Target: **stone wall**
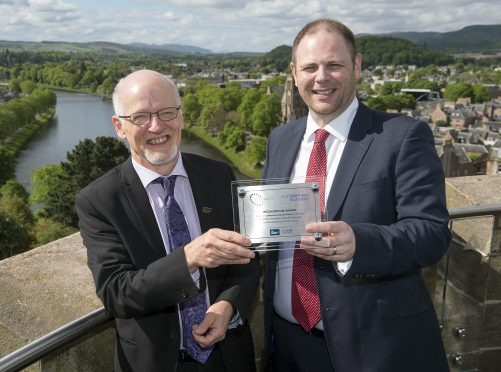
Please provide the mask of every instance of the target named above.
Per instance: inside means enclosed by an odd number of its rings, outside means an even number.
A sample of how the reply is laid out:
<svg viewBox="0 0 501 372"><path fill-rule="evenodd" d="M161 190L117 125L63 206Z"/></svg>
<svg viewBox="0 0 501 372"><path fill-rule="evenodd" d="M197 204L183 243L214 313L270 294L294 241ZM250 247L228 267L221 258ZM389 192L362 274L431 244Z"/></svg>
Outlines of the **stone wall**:
<svg viewBox="0 0 501 372"><path fill-rule="evenodd" d="M91 274L86 264L86 253L81 240L80 233L72 235L7 259L0 261L0 351L0 357L10 353L30 342L102 306L96 295ZM109 329L102 329L96 333L74 343L72 348L66 348L67 352L51 355L26 370L60 371L112 370L112 350L114 333Z"/></svg>

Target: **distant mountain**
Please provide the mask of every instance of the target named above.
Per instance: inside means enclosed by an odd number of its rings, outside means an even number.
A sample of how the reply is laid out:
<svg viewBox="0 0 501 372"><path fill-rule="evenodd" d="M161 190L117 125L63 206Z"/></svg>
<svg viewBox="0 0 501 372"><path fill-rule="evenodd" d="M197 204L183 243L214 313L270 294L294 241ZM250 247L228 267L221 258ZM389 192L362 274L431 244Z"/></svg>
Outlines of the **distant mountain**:
<svg viewBox="0 0 501 372"><path fill-rule="evenodd" d="M416 44L444 52L451 53L480 53L484 52L489 53L501 52L501 25L471 25L457 31L447 32L442 33L436 32L395 32L384 35L406 39Z"/></svg>
<svg viewBox="0 0 501 372"><path fill-rule="evenodd" d="M74 52L98 52L117 54L123 53L140 52L146 53L157 52L164 52L183 53L188 54L192 53L211 54L214 53L207 49L194 46L175 44L156 45L140 43L124 44L100 41L80 43L75 42L55 41L30 42L22 41L10 41L0 40L0 49L22 50L29 51L51 51Z"/></svg>
<svg viewBox="0 0 501 372"><path fill-rule="evenodd" d="M136 49L142 51L166 51L186 53L193 53L210 54L214 53L211 50L194 46L177 44L166 44L160 45L140 43L132 43L128 44L131 48Z"/></svg>
<svg viewBox="0 0 501 372"><path fill-rule="evenodd" d="M127 53L131 53L133 50L128 46L116 43L106 42L90 42L82 43L59 41L25 42L27 41L10 41L0 40L0 49L4 49L39 52L48 51L73 52L99 52L116 54Z"/></svg>
<svg viewBox="0 0 501 372"><path fill-rule="evenodd" d="M450 32L396 32L376 35L372 34L357 34L357 39L367 36L375 36L399 38L407 40L419 46L445 53L491 53L501 52L501 25L474 25L465 27L461 30ZM173 44L166 44L160 45L141 43L121 44L101 41L80 43L75 42L55 41L32 42L18 41L0 41L0 49L35 51L101 52L114 54L129 53L149 53L202 54L206 55L215 54L211 50L191 45ZM284 47L280 46L270 51L271 55L266 57L283 59ZM260 53L230 52L217 54L248 56L256 55Z"/></svg>

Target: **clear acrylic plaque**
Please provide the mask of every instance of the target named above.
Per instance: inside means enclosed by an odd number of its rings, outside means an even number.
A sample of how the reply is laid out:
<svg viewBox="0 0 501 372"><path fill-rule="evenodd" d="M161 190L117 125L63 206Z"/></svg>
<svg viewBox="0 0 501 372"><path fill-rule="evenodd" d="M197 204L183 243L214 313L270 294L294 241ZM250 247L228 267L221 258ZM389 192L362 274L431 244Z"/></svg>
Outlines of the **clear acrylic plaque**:
<svg viewBox="0 0 501 372"><path fill-rule="evenodd" d="M280 249L282 242L300 240L302 236L311 235L304 230L307 224L325 220L320 203L320 189L324 187L326 177L314 177L315 181L299 183L289 183L289 179L247 180L232 181L232 193L235 230L249 237L256 250L263 250Z"/></svg>

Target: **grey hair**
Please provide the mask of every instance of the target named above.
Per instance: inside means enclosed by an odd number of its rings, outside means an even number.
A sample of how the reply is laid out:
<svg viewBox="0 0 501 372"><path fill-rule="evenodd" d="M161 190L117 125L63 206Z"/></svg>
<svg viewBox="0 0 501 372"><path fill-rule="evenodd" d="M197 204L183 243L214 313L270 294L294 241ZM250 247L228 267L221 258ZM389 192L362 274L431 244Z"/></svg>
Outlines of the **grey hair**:
<svg viewBox="0 0 501 372"><path fill-rule="evenodd" d="M120 97L122 89L125 83L124 82L129 75L125 77L120 79L116 85L112 94L112 101L114 109L115 115L124 115L123 109L123 105ZM174 81L169 77L163 74L158 73L159 77L163 78L168 84L170 84L173 89L175 95L176 105L181 105L181 100L179 91Z"/></svg>

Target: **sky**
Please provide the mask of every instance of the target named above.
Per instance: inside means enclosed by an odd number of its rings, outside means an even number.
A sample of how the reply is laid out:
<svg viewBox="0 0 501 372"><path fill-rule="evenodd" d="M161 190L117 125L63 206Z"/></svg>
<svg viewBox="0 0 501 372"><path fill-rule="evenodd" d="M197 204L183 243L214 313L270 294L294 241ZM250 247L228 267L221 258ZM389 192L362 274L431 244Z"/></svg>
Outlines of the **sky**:
<svg viewBox="0 0 501 372"><path fill-rule="evenodd" d="M126 44L137 42L151 44L177 44L197 46L216 52L267 52L280 45L291 45L296 34L304 24L318 18L334 18L344 23L356 34L366 33L379 34L400 31L426 31L445 32L458 30L466 26L480 24L501 24L501 8L499 0L476 1L466 0L377 0L367 1L333 0L139 0L0 0L0 40L25 41L63 41L76 42L105 41Z"/></svg>

